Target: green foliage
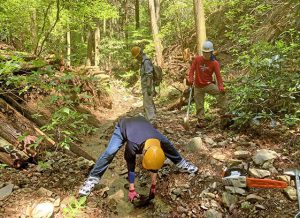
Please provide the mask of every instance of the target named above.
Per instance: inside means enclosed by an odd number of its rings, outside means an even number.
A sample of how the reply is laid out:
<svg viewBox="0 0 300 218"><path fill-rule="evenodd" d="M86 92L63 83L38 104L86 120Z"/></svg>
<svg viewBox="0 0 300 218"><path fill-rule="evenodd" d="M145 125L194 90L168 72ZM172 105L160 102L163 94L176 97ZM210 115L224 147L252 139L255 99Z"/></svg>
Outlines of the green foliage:
<svg viewBox="0 0 300 218"><path fill-rule="evenodd" d="M86 197L80 197L79 200L75 199L75 198L71 200L71 201L63 210L64 217L65 216L69 218L74 218L80 215L81 210L85 207L86 201L87 200Z"/></svg>
<svg viewBox="0 0 300 218"><path fill-rule="evenodd" d="M274 126L274 120L283 120L283 123L289 126L295 125L300 120L299 111L297 110L300 106L299 102L300 96L300 74L289 70L296 66L294 61L296 56L292 56L300 49L299 43L287 43L281 39L272 44L264 42L255 44L246 52L245 52L238 58L237 63L243 67L248 67L251 73L238 78L232 83L230 88L232 101L231 106L231 110L238 115L235 125L240 127L254 123L258 123L261 121L269 121L271 126ZM298 35L294 40L299 41Z"/></svg>
<svg viewBox="0 0 300 218"><path fill-rule="evenodd" d="M9 167L7 166L9 165L0 163L0 169L6 169L4 168Z"/></svg>

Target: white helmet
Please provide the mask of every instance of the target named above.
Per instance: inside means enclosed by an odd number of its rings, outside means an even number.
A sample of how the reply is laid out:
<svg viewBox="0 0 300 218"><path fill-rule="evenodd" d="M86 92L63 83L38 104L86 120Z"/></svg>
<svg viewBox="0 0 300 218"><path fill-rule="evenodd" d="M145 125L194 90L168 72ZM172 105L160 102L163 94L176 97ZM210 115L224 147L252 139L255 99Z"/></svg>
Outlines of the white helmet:
<svg viewBox="0 0 300 218"><path fill-rule="evenodd" d="M214 51L213 44L211 41L204 41L202 48L202 52L210 52Z"/></svg>

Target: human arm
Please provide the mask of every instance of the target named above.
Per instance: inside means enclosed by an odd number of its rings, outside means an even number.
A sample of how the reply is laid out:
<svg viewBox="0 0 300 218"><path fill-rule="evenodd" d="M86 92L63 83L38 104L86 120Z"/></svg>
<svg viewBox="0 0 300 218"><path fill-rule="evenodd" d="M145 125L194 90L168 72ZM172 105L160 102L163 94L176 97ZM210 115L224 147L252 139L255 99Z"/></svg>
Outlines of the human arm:
<svg viewBox="0 0 300 218"><path fill-rule="evenodd" d="M220 92L225 92L222 79L220 71L219 63L216 61L215 60L214 66L214 70L216 77L218 85L218 88Z"/></svg>
<svg viewBox="0 0 300 218"><path fill-rule="evenodd" d="M151 185L149 195L149 199L154 199L156 192L157 175L157 172L152 172L151 179Z"/></svg>
<svg viewBox="0 0 300 218"><path fill-rule="evenodd" d="M135 187L134 183L135 179L135 171L136 159L136 155L132 149L130 149L131 144L130 143L132 142L128 142L125 149L125 158L127 163L128 175L129 186L128 199L131 203L135 198L138 198L139 196L137 192L135 191Z"/></svg>
<svg viewBox="0 0 300 218"><path fill-rule="evenodd" d="M194 59L192 63L189 71L188 82L191 86L192 85L194 84L195 75L193 74L197 73L195 71L196 63L196 59Z"/></svg>

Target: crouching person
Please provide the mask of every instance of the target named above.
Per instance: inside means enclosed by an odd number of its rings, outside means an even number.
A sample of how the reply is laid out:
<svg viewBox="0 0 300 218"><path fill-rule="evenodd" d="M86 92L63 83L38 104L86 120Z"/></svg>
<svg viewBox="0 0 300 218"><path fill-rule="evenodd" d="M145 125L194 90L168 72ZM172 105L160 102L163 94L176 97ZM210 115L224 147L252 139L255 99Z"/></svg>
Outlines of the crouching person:
<svg viewBox="0 0 300 218"><path fill-rule="evenodd" d="M151 123L142 117L135 117L131 118L124 118L120 120L116 126L108 146L96 162L88 177L79 191L79 195L84 196L88 196L99 182L104 173L120 148L125 144L125 159L127 163L128 170L129 186L128 199L131 201L138 197L134 184L135 176L136 154L143 154L142 164L144 169L152 171L152 182L149 197L153 200L156 190L156 182L157 172L163 165L165 158L169 158L179 169L181 172L194 173L198 172L198 167L197 167L183 158L178 152L170 141L151 125Z"/></svg>

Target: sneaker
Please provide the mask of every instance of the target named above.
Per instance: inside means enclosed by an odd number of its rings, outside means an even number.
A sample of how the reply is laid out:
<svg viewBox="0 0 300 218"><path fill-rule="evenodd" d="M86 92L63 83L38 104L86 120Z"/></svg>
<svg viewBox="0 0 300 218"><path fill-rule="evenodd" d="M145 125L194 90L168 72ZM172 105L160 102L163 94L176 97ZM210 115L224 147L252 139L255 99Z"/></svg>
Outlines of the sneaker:
<svg viewBox="0 0 300 218"><path fill-rule="evenodd" d="M181 172L196 173L198 171L198 167L197 167L191 163L183 159L181 162L176 165L179 169L180 173Z"/></svg>
<svg viewBox="0 0 300 218"><path fill-rule="evenodd" d="M96 184L97 185L99 183L100 179L97 177L89 176L84 183L84 185L80 188L79 193L80 196L86 196L90 195Z"/></svg>

